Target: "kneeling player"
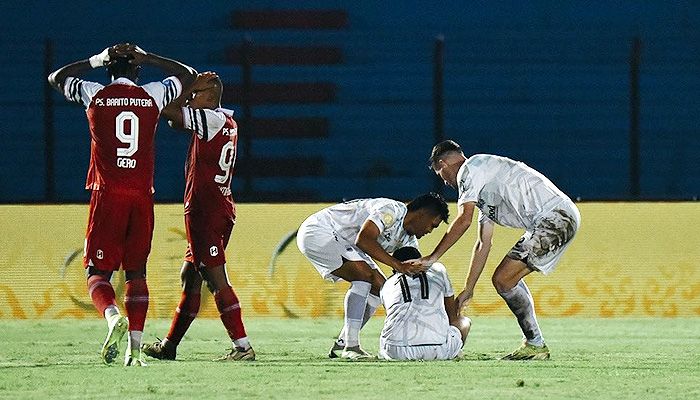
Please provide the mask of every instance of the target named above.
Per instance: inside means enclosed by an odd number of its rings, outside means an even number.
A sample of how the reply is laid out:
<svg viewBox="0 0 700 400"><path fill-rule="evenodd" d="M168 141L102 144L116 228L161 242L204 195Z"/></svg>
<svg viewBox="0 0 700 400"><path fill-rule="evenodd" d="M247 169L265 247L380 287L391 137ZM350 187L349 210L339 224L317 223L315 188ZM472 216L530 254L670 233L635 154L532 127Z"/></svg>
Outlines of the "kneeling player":
<svg viewBox="0 0 700 400"><path fill-rule="evenodd" d="M458 357L465 342L471 326L471 320L467 317L459 315L454 297L454 293L444 265L436 262L427 271L412 275L396 273L391 276L382 287L380 296L386 312L386 317L380 340L379 357L388 360L448 360ZM420 258L420 253L415 247L403 247L394 252L393 257L402 261Z"/></svg>
<svg viewBox="0 0 700 400"><path fill-rule="evenodd" d="M415 268L392 257L389 253L401 247L418 245L417 239L431 232L442 222L448 219L449 210L443 198L437 194L432 193L422 195L407 203L384 198L354 200L329 207L310 216L302 223L297 234L297 244L300 251L313 265L322 277L335 282L341 279L351 283L344 302L345 313L344 326L329 353L330 358L362 359L372 357L360 347L360 331L380 304L379 291L385 279L375 260L398 270L408 273L422 272L426 267Z"/></svg>

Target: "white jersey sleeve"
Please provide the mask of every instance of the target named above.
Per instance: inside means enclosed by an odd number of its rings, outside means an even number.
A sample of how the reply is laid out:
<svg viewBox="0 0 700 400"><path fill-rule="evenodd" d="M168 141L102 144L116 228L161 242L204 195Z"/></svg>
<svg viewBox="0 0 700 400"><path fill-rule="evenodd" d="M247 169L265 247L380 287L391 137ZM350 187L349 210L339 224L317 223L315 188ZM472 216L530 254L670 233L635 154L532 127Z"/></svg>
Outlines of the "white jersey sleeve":
<svg viewBox="0 0 700 400"><path fill-rule="evenodd" d="M435 262L430 268L435 271L437 276L436 283L442 286L444 293L444 297L449 297L454 296L454 291L448 276L446 268L443 263Z"/></svg>
<svg viewBox="0 0 700 400"><path fill-rule="evenodd" d="M469 172L467 161L461 167L458 172L457 176L458 196L458 200L457 202L458 206L470 202L477 202L479 193L476 185L472 177Z"/></svg>
<svg viewBox="0 0 700 400"><path fill-rule="evenodd" d="M226 121L226 117L224 113L218 110L204 109L195 109L188 107L182 107L183 124L184 128L195 132L199 138L207 141L211 140L224 125Z"/></svg>
<svg viewBox="0 0 700 400"><path fill-rule="evenodd" d="M154 100L160 111L164 108L171 102L177 98L182 94L182 85L179 79L175 76L171 76L159 82L153 82L143 85L142 87Z"/></svg>
<svg viewBox="0 0 700 400"><path fill-rule="evenodd" d="M396 206L396 202L392 201L388 201L381 204L377 207L373 209L367 219L373 222L378 227L381 232L391 229L398 220L402 213L400 209Z"/></svg>
<svg viewBox="0 0 700 400"><path fill-rule="evenodd" d="M89 81L85 81L79 78L73 77L69 77L64 81L63 92L66 99L73 102L81 104L87 109L96 93L104 87L104 86L98 83Z"/></svg>

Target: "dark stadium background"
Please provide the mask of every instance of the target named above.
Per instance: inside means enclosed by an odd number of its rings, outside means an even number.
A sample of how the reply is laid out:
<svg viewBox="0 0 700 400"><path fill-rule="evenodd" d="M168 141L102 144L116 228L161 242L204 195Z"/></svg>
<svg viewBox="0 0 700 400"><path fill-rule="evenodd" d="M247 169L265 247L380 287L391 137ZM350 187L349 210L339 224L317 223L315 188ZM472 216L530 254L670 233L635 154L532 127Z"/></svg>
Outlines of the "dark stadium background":
<svg viewBox="0 0 700 400"><path fill-rule="evenodd" d="M405 199L439 186L425 164L431 147L441 137L459 141L467 153L496 153L526 162L550 178L571 197L586 200L696 200L700 192L700 3L689 1L561 2L557 1L447 2L404 1L400 2L288 1L204 2L150 2L128 1L115 3L30 1L4 3L0 58L2 78L0 125L3 143L0 164L0 203L88 203L88 194L83 188L89 153L89 137L83 111L46 88L46 73L66 63L87 57L116 42L132 41L148 51L181 60L201 71L214 70L221 75L228 89L224 105L234 109L241 124L238 170L232 186L239 202L337 201L345 198L382 196ZM162 121L157 135L156 198L159 202L181 202L187 136L172 131ZM160 77L156 70L144 69L143 81ZM106 81L103 71L95 71L89 77Z"/></svg>

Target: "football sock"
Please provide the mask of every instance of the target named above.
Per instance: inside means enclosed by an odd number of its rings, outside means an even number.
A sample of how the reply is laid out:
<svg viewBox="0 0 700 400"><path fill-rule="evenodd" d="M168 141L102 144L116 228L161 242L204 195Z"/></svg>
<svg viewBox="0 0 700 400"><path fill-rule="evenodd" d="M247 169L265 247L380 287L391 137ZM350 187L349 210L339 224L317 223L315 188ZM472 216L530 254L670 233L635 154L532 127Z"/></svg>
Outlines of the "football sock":
<svg viewBox="0 0 700 400"><path fill-rule="evenodd" d="M232 341L234 349L235 348L241 348L245 350L249 349L251 346L248 337L246 336Z"/></svg>
<svg viewBox="0 0 700 400"><path fill-rule="evenodd" d="M140 352L143 333L142 331L129 331L127 351L130 351L132 355L135 353Z"/></svg>
<svg viewBox="0 0 700 400"><path fill-rule="evenodd" d="M370 293L367 299L367 305L363 317L361 328L365 326L365 325L374 314L381 303L380 297ZM343 346L345 345L345 328L344 325L340 332L336 341L337 344Z"/></svg>
<svg viewBox="0 0 700 400"><path fill-rule="evenodd" d="M363 317L362 328L374 314L381 303L380 297L370 293L367 299L367 303Z"/></svg>
<svg viewBox="0 0 700 400"><path fill-rule="evenodd" d="M99 275L90 275L87 280L88 291L93 303L100 314L106 317L105 310L112 305L116 309L115 293L110 281L103 276Z"/></svg>
<svg viewBox="0 0 700 400"><path fill-rule="evenodd" d="M105 309L104 314L105 319L109 321L112 317L119 316L120 314L119 310L116 305L110 305Z"/></svg>
<svg viewBox="0 0 700 400"><path fill-rule="evenodd" d="M143 331L144 326L149 303L149 293L146 279L134 279L126 281L126 288L124 302L129 322L129 331Z"/></svg>
<svg viewBox="0 0 700 400"><path fill-rule="evenodd" d="M506 292L498 293L505 301L510 309L516 317L527 343L537 346L544 346L544 341L535 315L534 302L532 296L527 286L523 280L520 280L516 286Z"/></svg>
<svg viewBox="0 0 700 400"><path fill-rule="evenodd" d="M230 286L226 286L214 295L217 308L220 314L220 318L224 325L230 338L233 340L237 340L247 336L242 320L241 310L239 300L233 290Z"/></svg>
<svg viewBox="0 0 700 400"><path fill-rule="evenodd" d="M169 342L176 346L180 343L186 332L196 317L200 308L201 296L201 292L189 292L183 291L181 295L181 299L171 323L170 329L166 337Z"/></svg>
<svg viewBox="0 0 700 400"><path fill-rule="evenodd" d="M362 325L371 285L369 282L361 281L352 281L350 288L346 294L344 303L345 309L344 332L345 330L345 347L353 347L359 345L359 333Z"/></svg>

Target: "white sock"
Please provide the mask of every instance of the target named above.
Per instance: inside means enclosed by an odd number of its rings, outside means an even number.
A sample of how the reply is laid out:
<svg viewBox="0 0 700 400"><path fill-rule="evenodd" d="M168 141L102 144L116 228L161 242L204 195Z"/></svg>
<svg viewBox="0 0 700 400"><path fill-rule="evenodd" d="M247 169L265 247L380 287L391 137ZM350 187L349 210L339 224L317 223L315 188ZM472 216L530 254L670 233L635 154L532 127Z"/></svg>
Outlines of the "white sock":
<svg viewBox="0 0 700 400"><path fill-rule="evenodd" d="M132 353L136 352L140 352L143 332L141 331L129 331L128 340L128 352Z"/></svg>
<svg viewBox="0 0 700 400"><path fill-rule="evenodd" d="M237 348L241 348L245 350L249 349L251 346L249 340L246 336L232 341L233 345L234 348L239 347Z"/></svg>
<svg viewBox="0 0 700 400"><path fill-rule="evenodd" d="M344 303L345 309L344 332L345 330L345 347L351 347L359 346L359 334L362 324L368 297L371 287L370 282L358 281L352 281L350 288L346 294Z"/></svg>
<svg viewBox="0 0 700 400"><path fill-rule="evenodd" d="M544 346L544 341L535 315L534 302L532 296L527 286L523 280L520 280L516 286L510 290L499 294L506 302L510 309L516 317L523 333L525 339L527 343L537 346Z"/></svg>
<svg viewBox="0 0 700 400"><path fill-rule="evenodd" d="M367 299L367 305L363 317L362 326L363 328L368 321L374 314L376 310L381 303L380 297L370 293ZM340 346L345 346L345 330L344 325L340 332L336 341L336 344Z"/></svg>
<svg viewBox="0 0 700 400"><path fill-rule="evenodd" d="M106 308L104 312L104 316L107 321L109 321L115 316L119 316L120 314L119 310L116 305L111 305Z"/></svg>
<svg viewBox="0 0 700 400"><path fill-rule="evenodd" d="M367 303L363 317L363 321L362 326L364 326L374 314L381 303L380 297L371 293L367 297Z"/></svg>

